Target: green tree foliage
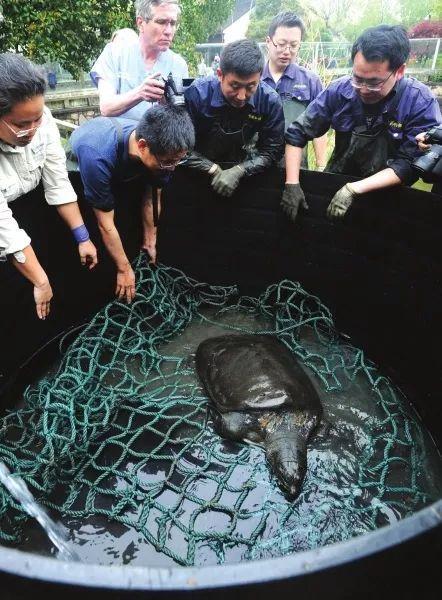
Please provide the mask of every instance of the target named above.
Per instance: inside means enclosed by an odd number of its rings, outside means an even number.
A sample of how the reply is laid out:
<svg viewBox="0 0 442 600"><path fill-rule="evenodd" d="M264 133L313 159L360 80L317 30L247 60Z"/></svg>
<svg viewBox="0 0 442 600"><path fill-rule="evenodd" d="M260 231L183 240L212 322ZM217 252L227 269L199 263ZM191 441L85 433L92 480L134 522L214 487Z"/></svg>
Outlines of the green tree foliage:
<svg viewBox="0 0 442 600"><path fill-rule="evenodd" d="M255 8L253 10L249 26L247 36L258 41L263 41L267 34L269 24L274 16L283 11L290 10L296 12L299 16L304 17L305 15L300 3L295 0L256 0Z"/></svg>
<svg viewBox="0 0 442 600"><path fill-rule="evenodd" d="M21 52L37 63L58 62L75 77L88 70L91 64L100 53L115 29L123 27L133 27L135 22L133 3L126 0L9 0L3 3L3 19L0 23L0 51L14 51ZM206 41L208 36L216 32L229 15L235 0L181 0L182 14L180 26L174 44L174 50L183 54L190 63L196 65L197 59L195 44Z"/></svg>
<svg viewBox="0 0 442 600"><path fill-rule="evenodd" d="M80 72L88 70L92 61L101 51L114 29L127 26L134 22L127 0L9 0L3 3L3 13L4 19L0 24L0 50L21 52L28 57L38 63L51 62L58 62L74 76L78 76Z"/></svg>
<svg viewBox="0 0 442 600"><path fill-rule="evenodd" d="M234 0L180 0L181 9L182 9L179 28L174 43L173 49L183 55L189 63L190 67L195 69L199 55L195 50L195 44L200 43L205 43L209 36L217 32L230 14L234 4Z"/></svg>

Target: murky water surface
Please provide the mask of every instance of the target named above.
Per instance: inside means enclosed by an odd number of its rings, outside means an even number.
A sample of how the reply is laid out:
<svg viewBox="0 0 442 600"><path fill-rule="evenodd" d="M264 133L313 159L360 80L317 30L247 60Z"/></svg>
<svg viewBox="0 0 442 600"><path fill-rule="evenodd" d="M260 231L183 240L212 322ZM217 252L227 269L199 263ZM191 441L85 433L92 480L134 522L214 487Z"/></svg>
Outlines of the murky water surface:
<svg viewBox="0 0 442 600"><path fill-rule="evenodd" d="M263 450L259 447L222 440L213 430L205 396L194 371L194 353L199 343L206 338L227 333L267 330L266 323L252 315L228 311L216 324L206 320L194 322L180 335L157 349L166 358L161 362L159 374L146 380L135 360L125 366L139 382L138 399L122 398L121 407L106 435L91 446L89 456L73 482L61 480L50 499L53 511L70 533L70 544L82 561L89 563L161 566L176 564L206 565L287 554L347 539L395 522L442 496L442 473L440 456L407 399L393 386L380 386L381 395L372 382L381 374L362 370L351 380L342 375L342 389L327 391L327 380L306 368L321 398L324 409L324 425L311 440L308 453L308 471L299 497L293 503L286 499L269 471ZM326 356L333 372L338 374L336 349L320 344L309 328L301 333L302 344L312 352ZM22 548L55 554L37 526L30 524ZM340 353L350 360L356 351L343 343ZM122 374L109 372L106 385L117 384ZM63 504L65 514L59 515L53 508ZM209 310L206 317L215 318Z"/></svg>

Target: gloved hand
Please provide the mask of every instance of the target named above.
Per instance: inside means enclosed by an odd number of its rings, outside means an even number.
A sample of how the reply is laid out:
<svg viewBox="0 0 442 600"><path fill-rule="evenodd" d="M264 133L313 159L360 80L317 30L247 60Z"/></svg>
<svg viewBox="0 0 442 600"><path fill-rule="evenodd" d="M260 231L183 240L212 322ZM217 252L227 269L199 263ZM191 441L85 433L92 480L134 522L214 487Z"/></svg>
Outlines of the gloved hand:
<svg viewBox="0 0 442 600"><path fill-rule="evenodd" d="M229 169L218 171L212 179L211 184L214 191L223 196L230 197L234 192L238 186L245 172L243 167L239 165L236 165Z"/></svg>
<svg viewBox="0 0 442 600"><path fill-rule="evenodd" d="M347 184L340 189L339 189L333 197L327 209L327 216L330 218L340 218L344 217L344 216L358 194L354 191L350 184Z"/></svg>
<svg viewBox="0 0 442 600"><path fill-rule="evenodd" d="M308 205L305 199L304 193L300 185L301 184L294 184L286 183L285 186L280 205L284 213L294 222L295 221L301 202L304 209L308 210Z"/></svg>

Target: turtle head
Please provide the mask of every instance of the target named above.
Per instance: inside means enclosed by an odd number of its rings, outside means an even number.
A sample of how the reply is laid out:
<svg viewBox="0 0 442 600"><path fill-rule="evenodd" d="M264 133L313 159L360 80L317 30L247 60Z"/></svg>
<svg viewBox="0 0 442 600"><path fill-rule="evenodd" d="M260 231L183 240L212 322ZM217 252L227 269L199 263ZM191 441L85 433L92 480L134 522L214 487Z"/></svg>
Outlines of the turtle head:
<svg viewBox="0 0 442 600"><path fill-rule="evenodd" d="M307 465L306 445L303 439L290 436L273 436L266 441L266 456L272 470L278 481L280 486L291 500L295 499L301 491L302 484L306 473Z"/></svg>

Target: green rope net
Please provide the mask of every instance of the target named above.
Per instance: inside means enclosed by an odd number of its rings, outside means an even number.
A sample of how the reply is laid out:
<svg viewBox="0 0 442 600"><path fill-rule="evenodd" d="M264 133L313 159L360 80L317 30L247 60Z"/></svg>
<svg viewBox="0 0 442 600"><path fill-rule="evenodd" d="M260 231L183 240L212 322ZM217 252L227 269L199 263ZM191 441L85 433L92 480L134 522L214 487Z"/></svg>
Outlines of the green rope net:
<svg viewBox="0 0 442 600"><path fill-rule="evenodd" d="M113 563L202 565L285 554L347 539L400 519L434 500L440 492L431 474L431 444L406 399L391 382L335 329L329 310L317 298L305 292L299 284L287 280L269 287L259 298L239 297L235 288L210 286L190 279L180 271L162 266L150 269L142 255L136 261L137 297L131 306L115 301L103 308L65 351L62 360L46 377L26 391L24 408L8 413L0 423L0 460L24 479L38 501L66 524L81 556L87 560L95 537L96 562ZM307 473L300 496L292 503L285 498L268 469L261 447L224 441L212 429L207 400L196 376L193 355L199 342L210 336L233 331L266 333L278 336L307 367L323 401L326 426L310 441ZM0 537L4 544L19 544L33 527L20 507L0 485Z"/></svg>

